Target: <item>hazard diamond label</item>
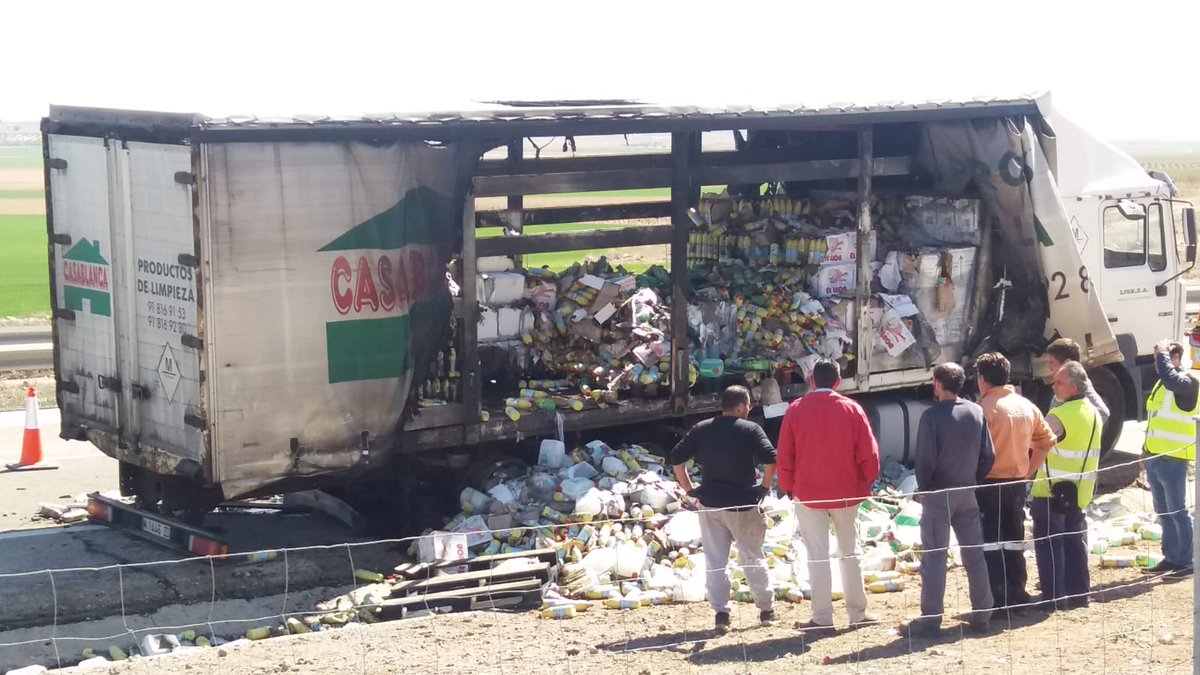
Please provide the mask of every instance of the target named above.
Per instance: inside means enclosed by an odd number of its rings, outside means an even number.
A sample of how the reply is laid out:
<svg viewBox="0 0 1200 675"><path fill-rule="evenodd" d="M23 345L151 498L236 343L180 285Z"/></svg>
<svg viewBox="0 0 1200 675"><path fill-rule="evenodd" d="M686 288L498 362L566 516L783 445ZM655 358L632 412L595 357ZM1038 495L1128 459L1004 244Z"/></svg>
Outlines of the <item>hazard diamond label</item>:
<svg viewBox="0 0 1200 675"><path fill-rule="evenodd" d="M177 390L182 377L174 354L169 344L166 344L157 368L160 383L166 395L169 402L173 402L173 398Z"/></svg>

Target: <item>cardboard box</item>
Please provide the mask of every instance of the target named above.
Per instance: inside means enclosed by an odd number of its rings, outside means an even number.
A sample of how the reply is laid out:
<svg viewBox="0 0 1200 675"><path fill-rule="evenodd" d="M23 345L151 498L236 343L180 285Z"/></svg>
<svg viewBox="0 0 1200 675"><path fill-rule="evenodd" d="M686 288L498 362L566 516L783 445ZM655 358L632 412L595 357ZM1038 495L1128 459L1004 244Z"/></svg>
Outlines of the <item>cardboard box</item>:
<svg viewBox="0 0 1200 675"><path fill-rule="evenodd" d="M857 231L850 231L826 236L826 243L827 249L820 265L828 265L843 264L857 261ZM877 236L873 230L868 238L868 260L875 260Z"/></svg>
<svg viewBox="0 0 1200 675"><path fill-rule="evenodd" d="M503 305L519 301L524 297L525 275L515 272L497 272L479 274L477 282L477 292L480 303L493 305Z"/></svg>
<svg viewBox="0 0 1200 675"><path fill-rule="evenodd" d="M915 245L941 245L978 246L980 242L980 204L979 200L939 198L913 196L906 198L909 220L900 227L901 238Z"/></svg>
<svg viewBox="0 0 1200 675"><path fill-rule="evenodd" d="M427 563L442 561L464 560L468 558L469 552L468 536L464 533L459 533L440 531L436 531L421 537L418 541L418 554L420 562Z"/></svg>
<svg viewBox="0 0 1200 675"><path fill-rule="evenodd" d="M482 342L487 341L494 341L499 339L499 321L498 310L485 306L480 306L480 320L477 327L478 340Z"/></svg>
<svg viewBox="0 0 1200 675"><path fill-rule="evenodd" d="M477 272L484 273L504 272L511 271L514 267L513 260L507 256L485 256L478 258L477 267Z"/></svg>
<svg viewBox="0 0 1200 675"><path fill-rule="evenodd" d="M857 289L857 263L835 265L822 265L813 277L812 290L814 295L821 298L837 297L855 297Z"/></svg>
<svg viewBox="0 0 1200 675"><path fill-rule="evenodd" d="M522 310L511 307L501 307L496 311L497 319L497 338L503 340L516 338L520 336L522 323Z"/></svg>

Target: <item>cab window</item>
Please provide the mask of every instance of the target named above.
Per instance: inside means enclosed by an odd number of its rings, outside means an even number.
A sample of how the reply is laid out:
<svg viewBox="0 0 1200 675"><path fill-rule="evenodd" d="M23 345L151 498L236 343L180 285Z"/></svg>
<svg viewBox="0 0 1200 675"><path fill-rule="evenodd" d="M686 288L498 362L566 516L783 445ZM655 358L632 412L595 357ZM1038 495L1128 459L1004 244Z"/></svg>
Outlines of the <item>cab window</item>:
<svg viewBox="0 0 1200 675"><path fill-rule="evenodd" d="M1156 203L1148 206L1147 213L1148 262L1151 271L1158 272L1166 270L1167 266L1167 254L1165 236L1164 212L1161 204Z"/></svg>
<svg viewBox="0 0 1200 675"><path fill-rule="evenodd" d="M1106 207L1103 212L1103 228L1104 264L1106 268L1119 268L1145 265L1147 261L1146 236L1146 222L1144 218L1128 219L1115 207Z"/></svg>

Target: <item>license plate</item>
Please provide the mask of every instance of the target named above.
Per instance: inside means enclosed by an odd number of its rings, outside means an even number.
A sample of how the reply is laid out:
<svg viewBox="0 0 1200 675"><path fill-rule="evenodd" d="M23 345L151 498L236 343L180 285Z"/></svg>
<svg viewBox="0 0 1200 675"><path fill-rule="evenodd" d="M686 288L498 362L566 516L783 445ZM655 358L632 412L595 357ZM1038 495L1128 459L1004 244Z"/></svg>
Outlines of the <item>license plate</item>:
<svg viewBox="0 0 1200 675"><path fill-rule="evenodd" d="M163 523L149 519L143 518L141 526L144 531L168 541L171 539L171 527Z"/></svg>

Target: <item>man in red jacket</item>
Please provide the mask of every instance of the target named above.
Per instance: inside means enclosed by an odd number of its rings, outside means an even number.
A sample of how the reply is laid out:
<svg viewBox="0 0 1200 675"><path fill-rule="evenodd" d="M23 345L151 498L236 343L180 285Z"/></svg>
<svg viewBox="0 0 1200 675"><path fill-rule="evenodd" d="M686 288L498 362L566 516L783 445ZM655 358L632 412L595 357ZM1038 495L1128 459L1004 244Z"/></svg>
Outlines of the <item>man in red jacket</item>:
<svg viewBox="0 0 1200 675"><path fill-rule="evenodd" d="M837 393L840 382L840 369L836 362L824 358L815 364L810 380L810 393L790 404L783 421L777 451L778 485L794 500L799 532L806 548L812 596L812 619L799 627L803 629L830 628L833 624L832 589L829 544L829 526L833 524L847 609L851 628L879 620L867 613L867 600L861 577L856 522L857 506L869 495L880 469L878 445L863 409L854 401Z"/></svg>

